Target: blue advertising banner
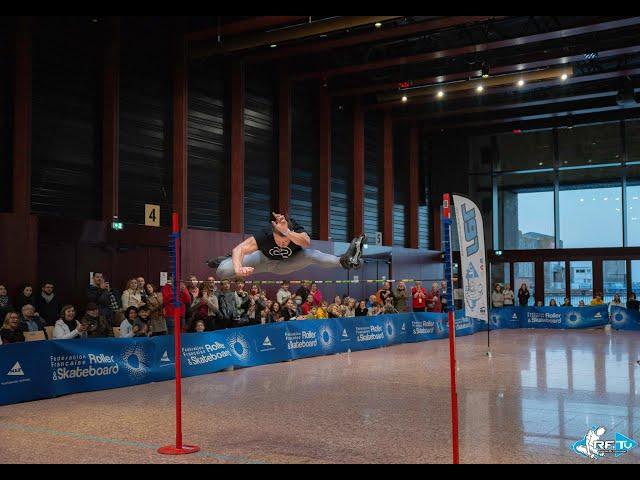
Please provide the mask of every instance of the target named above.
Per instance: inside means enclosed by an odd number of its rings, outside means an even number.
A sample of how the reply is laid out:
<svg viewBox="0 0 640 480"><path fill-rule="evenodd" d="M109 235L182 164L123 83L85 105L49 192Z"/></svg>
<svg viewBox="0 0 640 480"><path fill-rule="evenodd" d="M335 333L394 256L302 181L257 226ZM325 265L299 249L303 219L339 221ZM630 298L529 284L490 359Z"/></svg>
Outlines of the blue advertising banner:
<svg viewBox="0 0 640 480"><path fill-rule="evenodd" d="M611 309L611 324L613 329L620 330L625 330L640 331L640 312L639 312L621 307L613 306Z"/></svg>
<svg viewBox="0 0 640 480"><path fill-rule="evenodd" d="M208 333L184 335L182 343L182 364L184 377L215 373L231 367L244 368L304 358L371 349L406 343L414 343L448 338L447 314L418 313L385 316L301 321L255 326ZM173 379L175 364L173 336L145 339L113 339L48 341L0 346L0 405L10 404L76 393L123 387ZM590 328L608 324L607 306L575 308L505 308L492 311L490 317L491 329L511 328ZM615 329L640 330L640 313L614 307L612 311L612 323ZM463 312L456 312L456 336L464 336L487 330L486 322L466 317Z"/></svg>

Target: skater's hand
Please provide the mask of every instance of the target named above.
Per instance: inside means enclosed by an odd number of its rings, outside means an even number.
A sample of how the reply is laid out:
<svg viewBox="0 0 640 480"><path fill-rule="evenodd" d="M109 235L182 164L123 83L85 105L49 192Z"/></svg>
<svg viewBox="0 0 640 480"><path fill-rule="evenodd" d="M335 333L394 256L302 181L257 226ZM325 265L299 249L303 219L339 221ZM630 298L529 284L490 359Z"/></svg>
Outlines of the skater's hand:
<svg viewBox="0 0 640 480"><path fill-rule="evenodd" d="M253 274L254 270L254 268L250 267L243 267L235 271L237 277L247 277Z"/></svg>
<svg viewBox="0 0 640 480"><path fill-rule="evenodd" d="M274 229L275 229L284 235L285 234L289 231L288 223L286 219L283 215L278 215L280 214L273 213L273 215L276 221L271 222Z"/></svg>

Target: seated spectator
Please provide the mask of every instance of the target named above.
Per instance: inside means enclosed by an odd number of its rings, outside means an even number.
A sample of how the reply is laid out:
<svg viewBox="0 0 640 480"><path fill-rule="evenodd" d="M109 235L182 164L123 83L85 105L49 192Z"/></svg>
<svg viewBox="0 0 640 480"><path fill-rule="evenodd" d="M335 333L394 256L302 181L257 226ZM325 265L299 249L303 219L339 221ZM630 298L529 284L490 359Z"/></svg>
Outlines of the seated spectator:
<svg viewBox="0 0 640 480"><path fill-rule="evenodd" d="M404 282L399 282L394 295L395 301L395 308L401 313L406 313L408 310L408 305L407 303L409 294L408 294L406 286Z"/></svg>
<svg viewBox="0 0 640 480"><path fill-rule="evenodd" d="M586 305L584 301L585 300L580 300L579 303L578 307L585 307Z"/></svg>
<svg viewBox="0 0 640 480"><path fill-rule="evenodd" d="M34 294L33 287L30 285L24 285L21 289L16 298L14 304L15 310L21 311L22 307L26 305L36 305L36 300Z"/></svg>
<svg viewBox="0 0 640 480"><path fill-rule="evenodd" d="M299 297L302 299L306 300L307 298L310 294L310 287L309 282L302 282L301 287L296 291L295 296Z"/></svg>
<svg viewBox="0 0 640 480"><path fill-rule="evenodd" d="M383 309L377 304L370 308L368 312L368 316L377 316L382 315Z"/></svg>
<svg viewBox="0 0 640 480"><path fill-rule="evenodd" d="M105 280L102 273L94 273L93 278L93 282L87 289L87 297L88 303L96 303L100 311L100 315L104 317L114 325L118 324L122 309L119 302L121 297L115 289L112 289L110 283Z"/></svg>
<svg viewBox="0 0 640 480"><path fill-rule="evenodd" d="M167 323L168 333L171 334L174 332L174 302L173 279L169 277L167 284L162 289L162 294L164 313L165 318ZM191 298L188 291L183 283L180 282L180 290L178 299L181 305L179 310L180 314L181 324L180 329L184 326L187 315L187 305L191 305Z"/></svg>
<svg viewBox="0 0 640 480"><path fill-rule="evenodd" d="M394 301L393 297L387 297L385 304L383 308L383 314L398 314L398 310L396 309L394 305Z"/></svg>
<svg viewBox="0 0 640 480"><path fill-rule="evenodd" d="M26 305L22 307L22 315L21 320L20 327L23 332L36 332L40 331L45 332L45 338L49 339L45 330L45 324L40 317L36 312L35 308L31 305Z"/></svg>
<svg viewBox="0 0 640 480"><path fill-rule="evenodd" d="M504 295L502 287L500 284L496 284L493 291L491 295L491 302L493 308L500 308L504 307Z"/></svg>
<svg viewBox="0 0 640 480"><path fill-rule="evenodd" d="M361 300L356 308L355 312L355 316L358 317L364 317L368 316L368 309L364 300Z"/></svg>
<svg viewBox="0 0 640 480"><path fill-rule="evenodd" d="M250 298L246 307L246 312L244 316L245 323L248 323L248 325L257 325L261 323L261 309L258 303L254 298Z"/></svg>
<svg viewBox="0 0 640 480"><path fill-rule="evenodd" d="M328 313L328 317L331 318L342 318L342 313L340 309L340 306L333 304L329 307Z"/></svg>
<svg viewBox="0 0 640 480"><path fill-rule="evenodd" d="M544 307L544 304L542 300L540 300L536 302L536 307L541 308L539 307Z"/></svg>
<svg viewBox="0 0 640 480"><path fill-rule="evenodd" d="M207 330L206 329L205 323L201 321L197 321L195 325L195 329L194 332L197 333L203 333Z"/></svg>
<svg viewBox="0 0 640 480"><path fill-rule="evenodd" d="M318 307L315 306L315 305L311 307L311 309L305 319L308 320L313 320L317 319L317 313Z"/></svg>
<svg viewBox="0 0 640 480"><path fill-rule="evenodd" d="M343 298L338 295L336 295L334 299L334 303L333 304L339 307L342 306L343 302Z"/></svg>
<svg viewBox="0 0 640 480"><path fill-rule="evenodd" d="M36 299L35 307L40 316L45 323L46 326L54 326L62 307L62 304L54 292L54 284L51 282L45 282L42 287L40 295Z"/></svg>
<svg viewBox="0 0 640 480"><path fill-rule="evenodd" d="M366 305L368 309L370 309L374 307L376 305L378 305L378 300L376 295L371 295Z"/></svg>
<svg viewBox="0 0 640 480"><path fill-rule="evenodd" d="M283 311L283 317L284 321L290 321L295 320L298 315L298 312L295 304L293 300L290 298L286 303L284 308Z"/></svg>
<svg viewBox="0 0 640 480"><path fill-rule="evenodd" d="M150 327L151 337L167 335L168 331L166 319L164 318L163 311L163 304L162 293L156 292L156 288L153 284L149 283L144 286L144 289L146 296L146 305L149 309L150 315L150 319L149 323Z"/></svg>
<svg viewBox="0 0 640 480"><path fill-rule="evenodd" d="M113 338L114 336L113 329L108 321L104 317L100 316L98 304L90 303L86 307L85 316L80 321L81 324L86 327L87 338Z"/></svg>
<svg viewBox="0 0 640 480"><path fill-rule="evenodd" d="M3 326L0 330L0 339L2 340L2 344L9 344L26 342L22 329L20 327L20 319L18 314L14 312L10 312L5 315Z"/></svg>
<svg viewBox="0 0 640 480"><path fill-rule="evenodd" d="M280 303L278 302L273 302L271 309L271 316L273 321L277 323L284 321L284 317L283 310Z"/></svg>
<svg viewBox="0 0 640 480"><path fill-rule="evenodd" d="M550 302L549 307L558 307L557 302L555 299L551 299Z"/></svg>
<svg viewBox="0 0 640 480"><path fill-rule="evenodd" d="M591 306L599 306L604 304L604 303L602 299L602 295L601 293L597 293L591 302Z"/></svg>
<svg viewBox="0 0 640 480"><path fill-rule="evenodd" d="M125 312L124 319L120 326L120 338L133 338L136 334L134 331L134 326L136 322L138 315L138 310L135 306L130 306Z"/></svg>
<svg viewBox="0 0 640 480"><path fill-rule="evenodd" d="M320 306L320 307L317 308L316 317L318 319L327 319L328 317L328 303L325 301L323 301Z"/></svg>
<svg viewBox="0 0 640 480"><path fill-rule="evenodd" d="M68 305L62 308L59 320L56 322L53 335L54 340L67 340L80 338L81 339L87 338L87 327L76 320L76 312L74 306Z"/></svg>
<svg viewBox="0 0 640 480"><path fill-rule="evenodd" d="M144 337L148 337L150 334L150 313L149 309L145 306L138 308L138 315L134 322L133 329L134 337L139 338Z"/></svg>
<svg viewBox="0 0 640 480"><path fill-rule="evenodd" d="M621 307L623 306L620 295L618 294L614 294L614 297L610 304L612 306L616 306Z"/></svg>
<svg viewBox="0 0 640 480"><path fill-rule="evenodd" d="M378 291L377 296L378 302L381 306L386 304L386 299L388 298L392 298L393 300L393 293L391 289L391 283L389 282L384 282L383 285L382 289Z"/></svg>
<svg viewBox="0 0 640 480"><path fill-rule="evenodd" d="M314 299L313 295L310 294L307 298L306 302L304 302L301 306L301 312L303 316L307 316L311 310L311 309L314 305Z"/></svg>
<svg viewBox="0 0 640 480"><path fill-rule="evenodd" d="M506 284L506 285L503 292L503 303L504 307L513 307L515 302L515 295L509 284Z"/></svg>
<svg viewBox="0 0 640 480"><path fill-rule="evenodd" d="M260 324L264 325L269 324L274 322L272 314L270 310L265 308L260 311Z"/></svg>
<svg viewBox="0 0 640 480"><path fill-rule="evenodd" d="M292 297L292 294L289 289L290 285L288 281L284 281L281 286L277 293L276 297L277 301L281 306L285 305L288 300Z"/></svg>
<svg viewBox="0 0 640 480"><path fill-rule="evenodd" d="M628 296L628 300L626 305L628 309L636 311L640 311L640 302L637 301L635 293L631 292L629 292Z"/></svg>
<svg viewBox="0 0 640 480"><path fill-rule="evenodd" d="M8 313L13 311L13 306L11 301L8 295L8 291L4 285L0 285L0 318L4 319Z"/></svg>
<svg viewBox="0 0 640 480"><path fill-rule="evenodd" d="M122 309L126 311L131 306L139 308L145 304L142 300L142 292L138 288L138 283L136 279L132 279L128 281L127 286L121 297L121 301Z"/></svg>
<svg viewBox="0 0 640 480"><path fill-rule="evenodd" d="M314 305L317 307L321 305L323 298L322 294L318 288L317 284L313 283L311 284L310 293L313 298Z"/></svg>
<svg viewBox="0 0 640 480"><path fill-rule="evenodd" d="M356 300L352 298L348 298L344 306L343 314L345 318L353 318L357 315L355 315L355 311L357 306Z"/></svg>
<svg viewBox="0 0 640 480"><path fill-rule="evenodd" d="M413 311L419 313L424 313L426 309L427 305L427 294L426 289L422 286L422 282L416 281L414 286L411 291L412 297L412 303ZM372 304L367 307L371 308Z"/></svg>
<svg viewBox="0 0 640 480"><path fill-rule="evenodd" d="M570 301L569 297L565 297L564 299L564 303L560 306L565 307L572 307L571 301Z"/></svg>

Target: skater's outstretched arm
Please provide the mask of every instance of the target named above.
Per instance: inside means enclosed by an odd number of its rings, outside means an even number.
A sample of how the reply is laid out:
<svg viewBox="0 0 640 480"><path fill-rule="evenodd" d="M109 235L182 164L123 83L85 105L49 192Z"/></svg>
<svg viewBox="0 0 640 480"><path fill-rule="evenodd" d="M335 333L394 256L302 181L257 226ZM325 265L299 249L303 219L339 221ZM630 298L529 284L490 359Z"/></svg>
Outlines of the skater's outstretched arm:
<svg viewBox="0 0 640 480"><path fill-rule="evenodd" d="M258 251L258 245L254 237L250 237L233 249L232 254L232 262L234 267L235 273L237 277L247 277L254 273L254 268L250 267L244 267L243 265L244 257Z"/></svg>
<svg viewBox="0 0 640 480"><path fill-rule="evenodd" d="M273 213L273 217L277 220L271 222L274 229L278 231L282 235L286 237L293 243L303 248L309 248L311 245L311 240L309 236L306 232L297 233L289 229L289 225L287 221L285 216L279 214Z"/></svg>

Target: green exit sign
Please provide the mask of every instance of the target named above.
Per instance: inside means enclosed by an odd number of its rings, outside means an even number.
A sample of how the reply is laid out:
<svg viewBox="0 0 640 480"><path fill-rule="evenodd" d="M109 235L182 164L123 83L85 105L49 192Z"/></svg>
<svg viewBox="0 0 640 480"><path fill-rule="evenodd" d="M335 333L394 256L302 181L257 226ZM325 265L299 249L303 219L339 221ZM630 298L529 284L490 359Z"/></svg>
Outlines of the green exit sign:
<svg viewBox="0 0 640 480"><path fill-rule="evenodd" d="M118 221L114 221L113 223L112 221L112 229L115 231L121 231L124 229L124 225L123 223Z"/></svg>

